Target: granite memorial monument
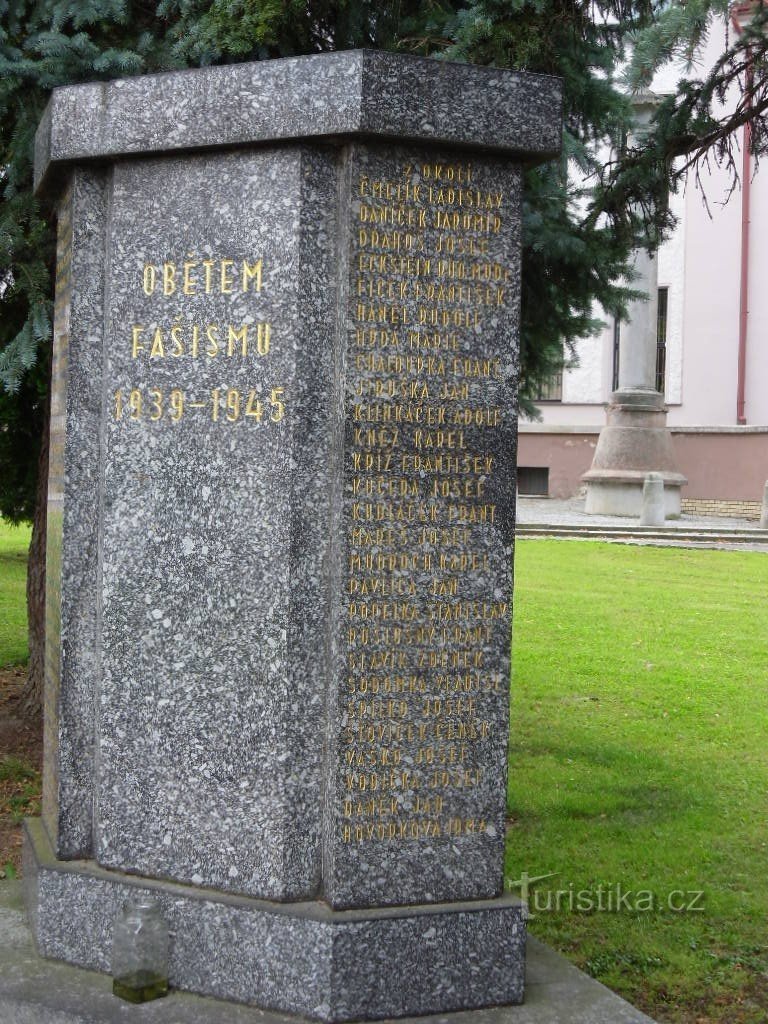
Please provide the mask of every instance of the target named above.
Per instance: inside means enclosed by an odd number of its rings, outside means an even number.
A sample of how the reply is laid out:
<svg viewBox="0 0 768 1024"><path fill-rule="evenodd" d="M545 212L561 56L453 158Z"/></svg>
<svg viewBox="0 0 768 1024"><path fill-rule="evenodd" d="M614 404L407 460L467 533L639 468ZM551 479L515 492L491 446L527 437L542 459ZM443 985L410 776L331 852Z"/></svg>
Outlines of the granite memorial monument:
<svg viewBox="0 0 768 1024"><path fill-rule="evenodd" d="M503 888L515 479L522 165L556 156L560 145L560 84L554 79L376 52L352 51L55 89L37 137L36 188L59 204L49 508L44 798L42 820L28 822L25 871L32 925L41 954L107 972L114 913L131 893L155 897L171 930L171 985L330 1021L430 1013L521 1001L523 992L525 908Z"/></svg>

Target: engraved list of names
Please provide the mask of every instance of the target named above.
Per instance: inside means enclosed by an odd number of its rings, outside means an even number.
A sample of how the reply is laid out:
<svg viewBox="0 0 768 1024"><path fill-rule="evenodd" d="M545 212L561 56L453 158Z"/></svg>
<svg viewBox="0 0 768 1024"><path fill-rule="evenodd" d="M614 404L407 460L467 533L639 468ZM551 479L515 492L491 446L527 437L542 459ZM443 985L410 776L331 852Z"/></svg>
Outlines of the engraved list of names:
<svg viewBox="0 0 768 1024"><path fill-rule="evenodd" d="M359 865L358 885L372 903L489 895L500 887L496 867L503 831L507 731L512 539L513 535L516 357L519 268L516 263L519 180L516 172L493 162L388 150L386 155L360 148L352 165L346 361L342 609L340 619L338 775L333 807L335 862ZM408 878L407 891L392 884L400 862L418 857L425 876ZM453 872L453 857L477 857L477 871Z"/></svg>

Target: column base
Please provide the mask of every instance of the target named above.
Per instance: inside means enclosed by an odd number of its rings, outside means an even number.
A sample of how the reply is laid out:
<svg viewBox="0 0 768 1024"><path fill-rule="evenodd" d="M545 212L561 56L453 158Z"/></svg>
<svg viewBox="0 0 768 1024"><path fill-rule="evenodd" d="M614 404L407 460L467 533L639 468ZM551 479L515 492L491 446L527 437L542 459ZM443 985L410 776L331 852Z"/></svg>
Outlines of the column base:
<svg viewBox="0 0 768 1024"><path fill-rule="evenodd" d="M606 426L601 431L591 468L582 478L586 485L585 513L626 517L640 517L643 505L643 485L648 472L658 473L664 481L665 518L678 518L681 513L681 489L688 480L676 470L671 441L671 435L666 425L666 409L663 396L656 391L643 389L628 389L613 393L608 409Z"/></svg>
<svg viewBox="0 0 768 1024"><path fill-rule="evenodd" d="M644 471L633 475L626 472L591 471L583 477L586 484L585 514L640 518L643 508L643 486L647 475ZM664 479L664 509L665 519L675 519L681 516L681 487L687 481L678 474L660 474Z"/></svg>
<svg viewBox="0 0 768 1024"><path fill-rule="evenodd" d="M431 1014L523 1002L526 922L526 906L510 894L492 900L365 910L333 911L320 901L280 904L105 870L92 861L57 861L40 819L28 819L25 824L24 872L28 913L40 955L109 973L113 922L125 899L148 894L158 901L171 932L170 982L172 987L330 1022Z"/></svg>

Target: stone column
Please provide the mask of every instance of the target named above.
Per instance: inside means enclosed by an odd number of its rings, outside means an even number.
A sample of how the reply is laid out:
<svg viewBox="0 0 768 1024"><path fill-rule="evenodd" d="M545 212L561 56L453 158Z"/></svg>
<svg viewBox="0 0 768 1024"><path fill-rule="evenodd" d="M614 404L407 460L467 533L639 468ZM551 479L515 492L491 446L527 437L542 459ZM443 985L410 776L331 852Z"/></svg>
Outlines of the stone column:
<svg viewBox="0 0 768 1024"><path fill-rule="evenodd" d="M644 291L647 297L629 303L629 320L620 326L618 390L612 394L608 408L606 425L601 432L591 468L584 477L587 490L585 510L588 514L624 516L641 516L644 480L649 472L658 473L664 482L665 516L679 517L681 509L680 489L687 481L676 469L669 430L666 426L667 411L663 395L656 390L657 321L658 297L658 267L656 254L641 248L633 256L634 279L631 287ZM641 146L659 99L651 91L644 91L634 96L636 126L630 140L631 147Z"/></svg>
<svg viewBox="0 0 768 1024"><path fill-rule="evenodd" d="M503 889L519 314L521 166L559 152L560 84L549 78L372 52L347 52L56 89L37 136L37 188L58 202L59 261L49 529L47 710L43 822L29 822L25 872L36 940L43 955L107 971L114 912L132 892L155 896L172 930L171 985L331 1021L445 1012L523 999L525 910Z"/></svg>

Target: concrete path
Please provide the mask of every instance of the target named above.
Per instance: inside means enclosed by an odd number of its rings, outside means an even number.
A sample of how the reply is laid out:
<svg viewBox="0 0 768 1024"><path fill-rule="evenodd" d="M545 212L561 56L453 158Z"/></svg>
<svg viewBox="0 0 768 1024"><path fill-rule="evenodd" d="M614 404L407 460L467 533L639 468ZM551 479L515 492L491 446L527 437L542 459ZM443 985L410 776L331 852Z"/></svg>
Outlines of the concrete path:
<svg viewBox="0 0 768 1024"><path fill-rule="evenodd" d="M168 997L137 1007L113 997L109 976L38 958L24 917L21 882L0 882L0 1024L181 1024L294 1024L301 1019L174 991ZM491 1009L404 1020L399 1024L653 1024L652 1020L541 943L529 939L526 1002L523 1006Z"/></svg>
<svg viewBox="0 0 768 1024"><path fill-rule="evenodd" d="M566 539L590 539L659 546L679 546L768 552L768 530L760 529L759 522L740 518L684 515L676 520L667 520L662 528L640 527L638 520L624 517L586 515L584 511L584 499L563 500L519 497L517 503L517 535L521 537L556 537Z"/></svg>

